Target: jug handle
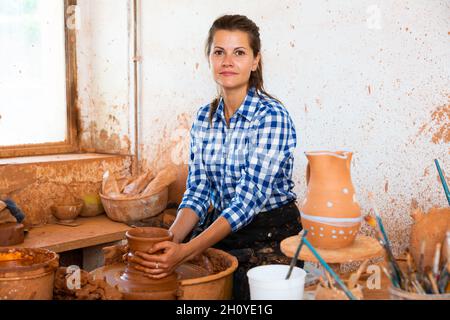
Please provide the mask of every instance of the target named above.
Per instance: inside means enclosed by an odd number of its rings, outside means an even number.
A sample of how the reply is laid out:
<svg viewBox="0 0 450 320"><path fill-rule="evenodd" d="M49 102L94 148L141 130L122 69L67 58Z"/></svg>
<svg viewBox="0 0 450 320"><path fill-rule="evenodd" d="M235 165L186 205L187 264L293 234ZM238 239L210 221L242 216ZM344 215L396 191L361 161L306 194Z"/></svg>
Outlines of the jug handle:
<svg viewBox="0 0 450 320"><path fill-rule="evenodd" d="M310 178L310 166L308 162L306 170L306 185L308 186Z"/></svg>

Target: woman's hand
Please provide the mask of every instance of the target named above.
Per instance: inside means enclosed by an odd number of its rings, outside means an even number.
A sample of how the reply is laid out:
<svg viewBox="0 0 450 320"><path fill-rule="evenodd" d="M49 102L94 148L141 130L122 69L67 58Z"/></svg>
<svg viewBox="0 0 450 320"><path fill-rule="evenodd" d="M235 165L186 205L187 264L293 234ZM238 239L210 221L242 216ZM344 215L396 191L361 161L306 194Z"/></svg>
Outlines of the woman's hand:
<svg viewBox="0 0 450 320"><path fill-rule="evenodd" d="M163 278L171 274L179 264L183 263L189 254L187 251L185 244L180 244L169 241L164 241L154 245L151 249L146 252L136 251L133 257L128 257L128 260L136 264L134 268L147 274L150 278L157 279Z"/></svg>

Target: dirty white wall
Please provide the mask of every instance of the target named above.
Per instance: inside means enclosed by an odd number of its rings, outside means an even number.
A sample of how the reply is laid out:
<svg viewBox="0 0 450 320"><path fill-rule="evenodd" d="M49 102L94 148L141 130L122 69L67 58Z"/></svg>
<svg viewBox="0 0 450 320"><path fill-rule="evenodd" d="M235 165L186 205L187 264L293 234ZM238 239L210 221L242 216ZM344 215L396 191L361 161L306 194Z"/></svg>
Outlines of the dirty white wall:
<svg viewBox="0 0 450 320"><path fill-rule="evenodd" d="M80 117L81 134L80 138L82 150L113 153L129 154L132 143L133 131L133 118L129 113L133 111L130 107L133 93L131 72L130 67L131 61L129 25L131 15L128 0L78 0L79 9L74 13L77 20L77 52L78 80L78 102Z"/></svg>
<svg viewBox="0 0 450 320"><path fill-rule="evenodd" d="M306 1L244 0L214 1L203 0L183 1L141 0L141 79L140 134L143 165L156 168L172 162L180 167L180 178L176 188L172 190L172 199L179 199L184 183L188 150L188 132L195 111L215 95L215 85L212 80L203 48L208 29L215 18L226 13L245 14L256 22L261 28L266 89L283 101L294 120L298 135L295 168L296 191L300 200L305 194L304 174L306 162L303 152L307 150L350 150L354 152L352 177L364 215L370 208L366 192L373 192L397 253L407 246L410 222L410 207L446 206L446 200L432 159L438 158L445 171L450 172L450 0L414 0L408 1L356 0ZM132 115L130 52L130 0L83 0L79 3L90 12L80 31L79 59L82 123L89 127L93 120L98 132L104 129L108 139L115 133L119 138L121 148L126 147L133 130ZM98 144L92 129L85 132L86 139Z"/></svg>

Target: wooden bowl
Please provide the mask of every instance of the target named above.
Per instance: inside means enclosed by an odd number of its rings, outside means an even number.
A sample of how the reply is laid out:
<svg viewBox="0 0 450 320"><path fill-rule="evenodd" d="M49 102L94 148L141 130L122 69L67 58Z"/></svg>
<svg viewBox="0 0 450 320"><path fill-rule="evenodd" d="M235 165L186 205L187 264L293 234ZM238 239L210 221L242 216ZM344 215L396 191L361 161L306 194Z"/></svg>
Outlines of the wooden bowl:
<svg viewBox="0 0 450 320"><path fill-rule="evenodd" d="M71 222L75 220L75 219L80 213L83 207L83 201L79 200L76 201L72 203L62 204L56 204L52 206L51 207L52 214L59 220L63 222Z"/></svg>

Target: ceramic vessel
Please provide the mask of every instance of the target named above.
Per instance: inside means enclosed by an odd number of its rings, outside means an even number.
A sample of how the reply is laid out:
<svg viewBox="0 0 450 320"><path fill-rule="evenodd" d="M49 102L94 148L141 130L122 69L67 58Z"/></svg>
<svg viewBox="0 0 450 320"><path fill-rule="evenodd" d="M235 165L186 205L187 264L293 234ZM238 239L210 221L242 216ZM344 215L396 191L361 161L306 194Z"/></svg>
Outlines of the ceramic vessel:
<svg viewBox="0 0 450 320"><path fill-rule="evenodd" d="M134 268L135 264L130 262L128 258L125 270L120 277L121 281L120 286L125 299L136 300L173 300L177 298L178 292L179 281L176 273L173 273L162 279L153 279L145 273ZM137 250L145 252L153 247L154 244L164 241L171 241L173 237L172 233L165 229L152 227L140 227L127 231L126 236L128 242L129 250L128 257L133 256Z"/></svg>
<svg viewBox="0 0 450 320"><path fill-rule="evenodd" d="M53 288L55 272L59 265L59 257L55 252L44 249L34 248L2 248L0 251L0 256L10 254L19 255L18 259L12 260L4 260L0 259L0 300L51 300L53 297Z"/></svg>
<svg viewBox="0 0 450 320"><path fill-rule="evenodd" d="M78 200L72 203L62 204L56 204L52 206L51 205L52 214L59 220L63 222L71 222L75 220L78 216L80 213L82 209L84 204L82 200Z"/></svg>
<svg viewBox="0 0 450 320"><path fill-rule="evenodd" d="M352 152L342 151L333 152L327 151L318 151L314 152L306 152L305 154L308 160L307 173L306 171L307 189L306 197L301 206L301 220L304 229L308 230L308 239L313 246L324 249L334 249L346 247L352 244L361 225L361 216L360 207L357 201L354 188L351 179L350 168L352 156Z"/></svg>
<svg viewBox="0 0 450 320"><path fill-rule="evenodd" d="M423 267L427 266L432 267L437 243L443 244L441 255L443 261L447 260L446 253L447 251L445 246L446 232L450 230L450 208L444 208L432 207L426 214L419 208L415 210L411 213L411 217L413 218L414 222L411 227L410 240L410 244L409 249L417 265L420 260L421 243L424 242L424 252Z"/></svg>

